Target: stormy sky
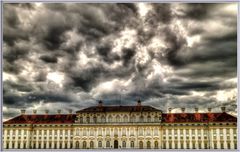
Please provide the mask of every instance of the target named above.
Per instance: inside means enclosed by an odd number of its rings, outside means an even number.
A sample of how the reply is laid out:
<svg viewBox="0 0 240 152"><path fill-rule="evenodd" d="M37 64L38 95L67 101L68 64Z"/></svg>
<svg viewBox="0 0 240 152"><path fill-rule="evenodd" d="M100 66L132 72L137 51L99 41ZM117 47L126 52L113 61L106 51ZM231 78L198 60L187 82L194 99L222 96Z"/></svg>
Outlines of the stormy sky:
<svg viewBox="0 0 240 152"><path fill-rule="evenodd" d="M237 73L237 3L203 4L173 3L169 4L133 3L117 4L113 3L101 4L62 3L56 4L52 3L10 4L4 3L3 8L3 107L4 120L17 115L20 109L26 109L28 113L32 113L32 109L37 109L39 113L44 113L44 109L49 109L51 113L56 113L57 109L61 109L64 114L69 109L77 110L90 106L96 105L98 100L102 100L105 105L135 105L138 99L142 99L142 104L157 107L165 112L168 107L173 107L175 112L179 112L181 107L187 107L186 112L193 112L193 108L198 107L200 111L205 112L209 106L216 112L220 112L219 107L226 106L227 112L236 113Z"/></svg>

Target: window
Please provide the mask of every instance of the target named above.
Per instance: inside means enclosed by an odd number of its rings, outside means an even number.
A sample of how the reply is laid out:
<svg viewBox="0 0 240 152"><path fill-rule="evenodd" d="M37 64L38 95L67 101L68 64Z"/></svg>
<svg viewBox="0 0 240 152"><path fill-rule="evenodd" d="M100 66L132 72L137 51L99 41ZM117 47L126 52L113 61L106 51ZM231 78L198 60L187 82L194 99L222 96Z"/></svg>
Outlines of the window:
<svg viewBox="0 0 240 152"><path fill-rule="evenodd" d="M95 116L93 118L95 124L97 121L97 117Z"/></svg>
<svg viewBox="0 0 240 152"><path fill-rule="evenodd" d="M202 142L198 142L198 146L200 150L202 148L201 143Z"/></svg>
<svg viewBox="0 0 240 152"><path fill-rule="evenodd" d="M140 118L140 122L143 122L144 120L144 118L141 114Z"/></svg>
<svg viewBox="0 0 240 152"><path fill-rule="evenodd" d="M221 149L224 149L224 145L221 141Z"/></svg>
<svg viewBox="0 0 240 152"><path fill-rule="evenodd" d="M112 117L111 114L108 118L108 122L112 122Z"/></svg>
<svg viewBox="0 0 240 152"><path fill-rule="evenodd" d="M143 135L143 130L144 129L140 128L139 133L139 135Z"/></svg>
<svg viewBox="0 0 240 152"><path fill-rule="evenodd" d="M102 141L99 141L98 143L98 147L101 148L102 146Z"/></svg>
<svg viewBox="0 0 240 152"><path fill-rule="evenodd" d="M227 146L229 150L231 147L230 143L228 141Z"/></svg>
<svg viewBox="0 0 240 152"><path fill-rule="evenodd" d="M154 135L158 135L158 129L156 127L154 130Z"/></svg>
<svg viewBox="0 0 240 152"><path fill-rule="evenodd" d="M158 117L156 115L154 118L155 123L156 122L158 122Z"/></svg>
<svg viewBox="0 0 240 152"><path fill-rule="evenodd" d="M80 119L80 123L83 123L83 117L78 118Z"/></svg>
<svg viewBox="0 0 240 152"><path fill-rule="evenodd" d="M124 122L128 122L128 118L125 114L124 118Z"/></svg>
<svg viewBox="0 0 240 152"><path fill-rule="evenodd" d="M123 128L122 133L123 136L126 136L126 128Z"/></svg>
<svg viewBox="0 0 240 152"><path fill-rule="evenodd" d="M158 149L158 141L155 141L154 144L154 148L157 149Z"/></svg>
<svg viewBox="0 0 240 152"><path fill-rule="evenodd" d="M143 142L141 140L139 143L139 148L142 149L143 149Z"/></svg>
<svg viewBox="0 0 240 152"><path fill-rule="evenodd" d="M90 117L87 117L87 123L90 123Z"/></svg>
<svg viewBox="0 0 240 152"><path fill-rule="evenodd" d="M76 141L76 149L79 149L79 141ZM56 147L56 142L55 144L55 149Z"/></svg>
<svg viewBox="0 0 240 152"><path fill-rule="evenodd" d="M93 149L94 147L94 142L92 141L90 141L90 148Z"/></svg>
<svg viewBox="0 0 240 152"><path fill-rule="evenodd" d="M208 145L205 141L204 146L204 148L207 149L208 147Z"/></svg>
<svg viewBox="0 0 240 152"><path fill-rule="evenodd" d="M101 118L101 122L105 122L105 117L103 115Z"/></svg>
<svg viewBox="0 0 240 152"><path fill-rule="evenodd" d="M98 135L102 136L102 128L99 128L98 131Z"/></svg>
<svg viewBox="0 0 240 152"><path fill-rule="evenodd" d="M91 127L90 132L90 136L94 136L94 131Z"/></svg>
<svg viewBox="0 0 240 152"><path fill-rule="evenodd" d="M163 147L161 148L166 149L166 142L163 142Z"/></svg>
<svg viewBox="0 0 240 152"><path fill-rule="evenodd" d="M118 135L118 131L116 127L114 130L114 135Z"/></svg>
<svg viewBox="0 0 240 152"><path fill-rule="evenodd" d="M130 120L131 119L130 121L132 122L135 122L136 119L135 116L131 116Z"/></svg>
<svg viewBox="0 0 240 152"><path fill-rule="evenodd" d="M148 122L151 122L151 116L148 116L147 119Z"/></svg>
<svg viewBox="0 0 240 152"><path fill-rule="evenodd" d="M192 147L193 149L197 148L195 146L195 142L193 142Z"/></svg>
<svg viewBox="0 0 240 152"><path fill-rule="evenodd" d="M116 117L116 122L120 122L120 116L118 114Z"/></svg>
<svg viewBox="0 0 240 152"><path fill-rule="evenodd" d="M149 141L147 141L147 149L151 149L151 142Z"/></svg>
<svg viewBox="0 0 240 152"><path fill-rule="evenodd" d="M110 148L110 141L107 141L106 143L106 147L109 148Z"/></svg>
<svg viewBox="0 0 240 152"><path fill-rule="evenodd" d="M126 141L123 141L122 143L122 147L125 148L126 148Z"/></svg>
<svg viewBox="0 0 240 152"><path fill-rule="evenodd" d="M178 144L175 140L175 149L178 149Z"/></svg>
<svg viewBox="0 0 240 152"><path fill-rule="evenodd" d="M189 149L189 142L187 142L187 149Z"/></svg>
<svg viewBox="0 0 240 152"><path fill-rule="evenodd" d="M217 149L217 143L214 143L214 149Z"/></svg>
<svg viewBox="0 0 240 152"><path fill-rule="evenodd" d="M76 135L79 136L80 134L80 129L78 127L76 130Z"/></svg>
<svg viewBox="0 0 240 152"><path fill-rule="evenodd" d="M83 149L86 149L87 144L86 141L83 141Z"/></svg>
<svg viewBox="0 0 240 152"><path fill-rule="evenodd" d="M108 127L106 130L106 135L109 136L110 136L110 129Z"/></svg>
<svg viewBox="0 0 240 152"><path fill-rule="evenodd" d="M131 148L134 148L134 141L131 141Z"/></svg>

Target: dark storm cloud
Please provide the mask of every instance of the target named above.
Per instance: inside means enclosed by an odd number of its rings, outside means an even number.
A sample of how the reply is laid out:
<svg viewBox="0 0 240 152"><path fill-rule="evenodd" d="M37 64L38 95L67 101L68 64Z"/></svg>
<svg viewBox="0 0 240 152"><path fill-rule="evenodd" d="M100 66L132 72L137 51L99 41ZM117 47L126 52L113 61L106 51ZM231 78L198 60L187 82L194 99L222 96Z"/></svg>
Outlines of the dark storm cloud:
<svg viewBox="0 0 240 152"><path fill-rule="evenodd" d="M39 58L45 62L50 63L57 63L58 60L57 57L53 56L44 55Z"/></svg>
<svg viewBox="0 0 240 152"><path fill-rule="evenodd" d="M207 18L210 16L208 16L210 11L215 7L216 7L216 4L210 4L212 3L206 4L192 3L190 4L183 4L187 7L186 8L185 10L181 10L185 13L183 16L184 18L196 20L202 20Z"/></svg>
<svg viewBox="0 0 240 152"><path fill-rule="evenodd" d="M122 56L123 60L123 65L126 66L128 65L131 60L135 55L136 54L135 49L127 48L125 48L122 50L123 54Z"/></svg>
<svg viewBox="0 0 240 152"><path fill-rule="evenodd" d="M168 107L185 107L189 108L200 107L210 107L221 106L222 102L228 107L229 111L236 111L235 100L220 102L216 97L220 90L227 93L236 89L237 41L237 28L236 12L228 10L225 6L230 6L230 4L150 4L146 3L144 8L137 3L128 3L85 4L76 4L72 3L52 4L48 3L37 5L33 3L23 4L4 4L3 21L3 70L4 74L3 95L4 106L10 111L4 111L4 117L12 117L20 107L33 107L33 105L41 105L40 109L45 107L40 103L56 105L56 109L62 105L78 110L78 107L91 106L99 99L103 100L104 104L115 105L121 104L135 105L139 97L144 103L158 107L164 111ZM145 15L141 14L146 11ZM120 91L124 89L128 91Z"/></svg>
<svg viewBox="0 0 240 152"><path fill-rule="evenodd" d="M180 34L176 33L176 31L174 31L168 28L167 28L164 30L165 34L165 40L167 44L168 42L168 46L166 50L165 50L167 55L167 59L170 64L174 66L180 66L182 65L184 61L181 60L177 55L180 50L186 43L186 39L181 36Z"/></svg>
<svg viewBox="0 0 240 152"><path fill-rule="evenodd" d="M157 26L159 23L159 22L163 24L169 24L167 23L171 22L172 17L171 4L162 4L160 5L152 4L153 9L147 14L147 18L146 20L149 24L153 26Z"/></svg>

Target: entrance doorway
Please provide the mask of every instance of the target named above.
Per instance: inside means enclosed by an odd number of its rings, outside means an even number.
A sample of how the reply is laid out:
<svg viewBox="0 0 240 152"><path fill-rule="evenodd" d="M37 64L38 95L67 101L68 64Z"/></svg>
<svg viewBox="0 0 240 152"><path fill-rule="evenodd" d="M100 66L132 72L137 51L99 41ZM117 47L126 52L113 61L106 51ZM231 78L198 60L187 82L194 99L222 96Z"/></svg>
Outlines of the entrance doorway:
<svg viewBox="0 0 240 152"><path fill-rule="evenodd" d="M114 149L118 149L118 140L114 140Z"/></svg>

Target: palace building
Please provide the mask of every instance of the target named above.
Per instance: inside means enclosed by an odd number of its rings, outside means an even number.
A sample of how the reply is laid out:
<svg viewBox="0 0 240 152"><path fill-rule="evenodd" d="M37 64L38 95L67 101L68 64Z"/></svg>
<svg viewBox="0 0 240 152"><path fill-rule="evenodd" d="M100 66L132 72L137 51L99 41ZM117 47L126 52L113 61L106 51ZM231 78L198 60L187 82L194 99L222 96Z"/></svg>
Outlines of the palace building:
<svg viewBox="0 0 240 152"><path fill-rule="evenodd" d="M80 110L73 114L71 110L68 114L61 114L61 110L58 110L57 114L49 114L48 110L43 114L38 114L35 109L32 114L26 114L25 110L21 110L21 115L15 117L3 123L3 145L4 149L115 149L173 149L237 149L237 118L225 112L225 107L221 108L222 112L218 113L212 113L210 107L206 113L199 113L196 107L194 113L186 113L183 107L181 113L172 113L170 108L168 112L164 113L160 110L150 106L142 105L140 99L135 106L104 106L101 100L98 105L90 107Z"/></svg>

